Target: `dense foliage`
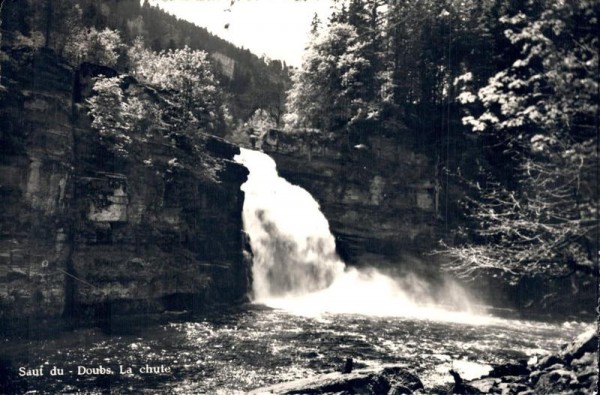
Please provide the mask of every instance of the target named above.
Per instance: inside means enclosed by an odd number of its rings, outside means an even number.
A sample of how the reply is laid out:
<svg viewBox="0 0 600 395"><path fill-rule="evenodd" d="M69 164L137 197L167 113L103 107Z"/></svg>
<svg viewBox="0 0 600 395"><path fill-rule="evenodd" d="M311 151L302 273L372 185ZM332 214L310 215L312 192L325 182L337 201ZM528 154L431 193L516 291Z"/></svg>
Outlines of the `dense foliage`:
<svg viewBox="0 0 600 395"><path fill-rule="evenodd" d="M494 47L493 39L474 32L475 19L492 13L491 5L483 6L480 1L443 2L430 0L417 2L393 2L381 0L351 0L340 2L325 27L319 26L318 21L313 22L313 32L302 69L293 76L294 84L288 95L288 113L286 117L289 125L334 130L360 129L363 133L376 130L394 134L400 132L399 124L406 124L431 140L438 139L442 129L446 128L448 120L442 107L454 100L453 79L459 76L463 67L473 56L466 47L474 45L473 51L480 47ZM479 68L485 68L493 59L478 58Z"/></svg>
<svg viewBox="0 0 600 395"><path fill-rule="evenodd" d="M208 55L205 51L192 50L187 46L182 49L164 51L157 53L145 48L142 39L138 38L130 49L129 54L131 72L137 79L162 89L177 92L173 99L173 107L178 109L171 116L170 124L182 131L187 130L191 131L200 129L214 133L224 128L224 115L227 110L222 102L222 92L208 59Z"/></svg>
<svg viewBox="0 0 600 395"><path fill-rule="evenodd" d="M599 1L486 0L395 2L379 0L342 0L324 28L316 18L302 68L293 75L293 88L288 92L286 121L289 128L316 128L354 137L356 143L367 143L369 135L385 133L425 151L436 163L438 182L443 185L444 212L437 213L448 224L461 222L466 225L446 234L443 253L452 260L445 268L467 279L482 273L507 276L512 282L530 275L563 276L578 272L593 274L598 247L598 189L596 175L598 164L598 19L600 15ZM465 205L453 207L448 175L458 175L470 190L464 194Z"/></svg>
<svg viewBox="0 0 600 395"><path fill-rule="evenodd" d="M469 114L462 120L476 131L492 134L505 141L503 145L515 164L512 185L490 176L483 185L475 184L475 196L467 206L475 227L462 230L471 242L463 243L446 250L455 259L447 267L463 276L470 276L480 270L495 270L513 279L526 275L564 276L575 272L597 273L594 261L597 257L598 215L598 128L598 60L599 42L597 31L600 6L593 1L569 2L553 1L538 12L527 15L521 12L501 20L506 26L505 35L520 54L512 65L498 72L475 94L466 89L459 95L462 101L480 103L475 115Z"/></svg>

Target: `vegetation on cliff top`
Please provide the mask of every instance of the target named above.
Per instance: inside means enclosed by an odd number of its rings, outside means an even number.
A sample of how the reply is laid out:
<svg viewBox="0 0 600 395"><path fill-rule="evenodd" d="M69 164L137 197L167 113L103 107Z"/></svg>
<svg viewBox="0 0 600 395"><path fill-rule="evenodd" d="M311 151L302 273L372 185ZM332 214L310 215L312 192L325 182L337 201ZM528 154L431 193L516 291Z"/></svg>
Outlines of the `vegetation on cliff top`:
<svg viewBox="0 0 600 395"><path fill-rule="evenodd" d="M3 46L4 51L51 49L77 70L82 70L81 64L88 63L103 66L87 68L96 70L90 97L86 101L93 128L98 131L101 141L112 154L151 165L155 159L141 152L140 145L151 141L184 147L189 150L203 150L204 139L200 134L207 133L222 136L234 129L245 130L246 122L273 125L278 124L283 108L283 95L289 79L287 66L278 61L258 57L208 33L205 29L180 20L145 2L134 0L100 2L91 0L28 0L5 2L2 12ZM203 172L211 179L215 179L216 163L205 164ZM181 158L173 157L169 164L173 171L184 165ZM3 62L14 62L8 53L0 51ZM202 155L209 163L211 155Z"/></svg>
<svg viewBox="0 0 600 395"><path fill-rule="evenodd" d="M274 122L278 123L283 107L283 97L289 83L288 67L283 62L259 57L209 33L205 28L199 27L168 14L159 8L138 0L101 1L91 0L7 0L2 8L2 28L8 37L24 45L51 48L59 55L67 58L75 68L83 61L109 66L123 72L131 71L131 50L141 43L152 52L166 54L188 47L191 53L203 50L222 92L222 100L227 106L236 126L242 125L259 109L264 109Z"/></svg>

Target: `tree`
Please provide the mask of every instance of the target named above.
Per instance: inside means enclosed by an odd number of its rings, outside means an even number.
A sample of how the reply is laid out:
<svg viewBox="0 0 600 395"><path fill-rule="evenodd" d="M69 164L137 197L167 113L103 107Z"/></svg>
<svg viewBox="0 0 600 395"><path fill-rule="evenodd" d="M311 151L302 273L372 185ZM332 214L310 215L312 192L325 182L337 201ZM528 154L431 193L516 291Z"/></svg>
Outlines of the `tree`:
<svg viewBox="0 0 600 395"><path fill-rule="evenodd" d="M187 46L182 49L165 51L158 53L146 49L141 38L137 38L129 52L130 66L132 74L141 80L152 85L178 93L173 97L169 123L180 129L192 132L201 129L211 132L217 131L225 123L221 89L212 71L212 67L208 60L208 54L203 51L192 50Z"/></svg>
<svg viewBox="0 0 600 395"><path fill-rule="evenodd" d="M78 39L79 33L83 28L82 18L83 14L81 7L75 0L63 0L59 2L50 0L46 0L47 17L45 30L46 42L46 46L54 49L59 55L63 55L66 47L73 44L74 40Z"/></svg>
<svg viewBox="0 0 600 395"><path fill-rule="evenodd" d="M318 30L318 24L313 20L309 47L305 53L301 70L296 71L292 77L293 86L288 93L286 122L288 127L313 128L329 130L345 129L363 121L374 118L378 115L379 93L380 83L378 79L378 72L380 52L376 49L378 45L376 28L371 25L370 14L366 13L365 2L357 0L351 3L348 11L342 10L332 16L328 28L324 31Z"/></svg>
<svg viewBox="0 0 600 395"><path fill-rule="evenodd" d="M272 129L277 126L269 112L263 109L257 109L251 118L248 120L247 125L251 130L251 134L253 134L253 137L258 138L260 137L270 129Z"/></svg>
<svg viewBox="0 0 600 395"><path fill-rule="evenodd" d="M126 25L126 29L128 36L134 38L142 36L143 37L147 37L148 35L143 18L140 14L134 19L127 20Z"/></svg>
<svg viewBox="0 0 600 395"><path fill-rule="evenodd" d="M95 79L93 90L94 94L87 102L89 106L88 114L92 119L91 127L99 132L102 142L107 146L109 150L121 156L129 156L134 148L134 141L146 141L157 130L163 127L162 116L164 111L146 95L141 94L142 90L131 89L131 84L125 82L126 76L106 77L101 75ZM125 89L126 85L130 89Z"/></svg>
<svg viewBox="0 0 600 395"><path fill-rule="evenodd" d="M311 127L325 129L332 126L334 117L334 96L336 92L335 87L338 83L339 78L335 69L336 58L340 55L346 40L347 33L337 28L342 25L337 24L329 30L329 36L335 35L337 39L345 41L339 43L340 49L334 48L335 43L334 39L327 40L317 29L313 29L308 47L304 54L302 68L293 72L292 77L292 88L287 92L286 107L287 112L284 118L287 128L302 128ZM350 28L344 24L346 31ZM337 49L337 53L332 50Z"/></svg>
<svg viewBox="0 0 600 395"><path fill-rule="evenodd" d="M98 32L94 27L81 31L77 36L67 42L64 49L65 55L70 62L77 65L83 62L88 62L113 67L117 65L123 44L119 32L107 28Z"/></svg>
<svg viewBox="0 0 600 395"><path fill-rule="evenodd" d="M122 81L120 77L107 78L103 76L99 76L94 83L93 90L95 95L88 100L89 109L88 113L92 118L92 127L98 131L103 142L108 146L111 151L124 156L127 155L129 147L132 141L122 109L125 99L120 85Z"/></svg>
<svg viewBox="0 0 600 395"><path fill-rule="evenodd" d="M488 40L479 38L478 32L470 33L483 6L478 7L480 1L444 2L430 0L418 2L388 2L380 0L353 0L344 3L331 15L327 29L319 30L315 20L311 26L311 38L301 70L295 73L293 86L288 95L288 123L298 127L345 130L353 130L359 134L379 130L394 132L399 121L414 121L422 125L421 130L436 136L441 128L442 107L448 107L453 99L451 83L468 57L468 48L474 44ZM448 124L448 119L442 119L443 123Z"/></svg>
<svg viewBox="0 0 600 395"><path fill-rule="evenodd" d="M510 66L496 74L475 95L467 91L460 94L461 101L480 103L481 109L478 115L468 114L463 120L476 131L494 134L505 141L503 146L517 165L514 180L487 179L472 183L477 193L468 205L475 228L463 230L466 242L446 248L445 252L453 259L445 268L463 277L471 277L483 272L494 272L515 281L524 276L539 275L558 277L580 272L598 275L594 262L598 253L598 188L596 174L598 167L597 136L599 39L596 34L600 5L595 1L565 2L553 0L532 16L521 13L501 19L507 28L506 37L520 50L520 57Z"/></svg>

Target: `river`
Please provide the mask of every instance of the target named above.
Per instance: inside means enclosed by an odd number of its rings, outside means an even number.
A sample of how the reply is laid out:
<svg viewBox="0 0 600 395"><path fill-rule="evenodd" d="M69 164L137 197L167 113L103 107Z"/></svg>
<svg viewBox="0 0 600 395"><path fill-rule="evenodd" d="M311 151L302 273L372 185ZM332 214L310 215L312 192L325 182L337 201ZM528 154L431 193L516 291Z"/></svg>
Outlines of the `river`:
<svg viewBox="0 0 600 395"><path fill-rule="evenodd" d="M109 335L96 328L74 330L39 340L14 340L4 342L2 359L7 358L12 364L4 366L17 393L68 393L76 391L91 393L111 393L214 394L235 394L266 385L340 369L347 357L353 357L355 367L388 364L404 365L418 375L427 387L452 380L447 371L454 367L466 377L473 377L486 372L489 364L502 363L558 351L560 344L589 328L588 324L572 322L548 323L521 320L493 319L478 325L409 318L332 314L310 317L293 314L256 305L218 310L189 320L150 325L114 325L114 332ZM41 366L44 372L44 377L18 377L18 367L37 368ZM113 375L92 374L78 375L78 366L89 368L111 368ZM146 366L170 368L170 373L143 374L139 371ZM64 376L49 376L53 365L64 370ZM131 368L132 374L119 374L119 366Z"/></svg>

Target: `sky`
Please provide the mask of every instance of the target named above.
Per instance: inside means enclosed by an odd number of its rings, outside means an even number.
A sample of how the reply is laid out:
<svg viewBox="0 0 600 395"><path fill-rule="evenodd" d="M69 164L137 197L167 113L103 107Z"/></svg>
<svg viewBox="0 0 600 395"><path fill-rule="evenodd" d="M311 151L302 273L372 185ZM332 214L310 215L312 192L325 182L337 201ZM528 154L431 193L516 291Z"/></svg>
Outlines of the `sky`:
<svg viewBox="0 0 600 395"><path fill-rule="evenodd" d="M180 18L206 28L212 33L240 47L244 47L259 56L265 55L270 58L283 60L289 65L300 66L303 52L307 44L308 34L313 16L316 11L322 21L327 21L333 0L236 0L231 7L231 0L153 0L151 4L158 5L164 10ZM226 30L226 24L230 24Z"/></svg>

